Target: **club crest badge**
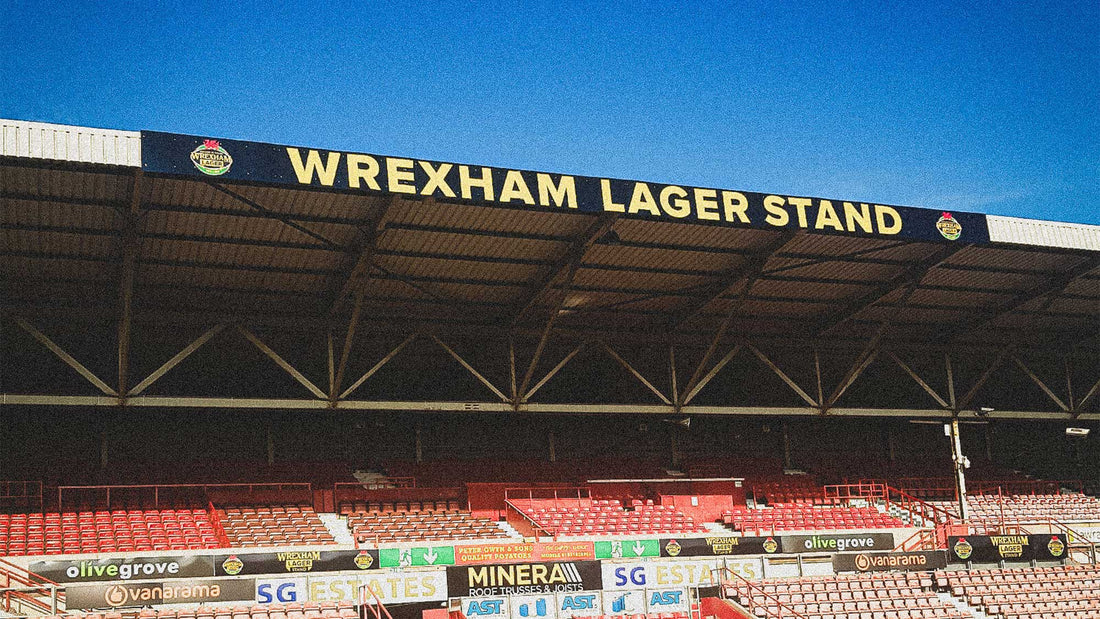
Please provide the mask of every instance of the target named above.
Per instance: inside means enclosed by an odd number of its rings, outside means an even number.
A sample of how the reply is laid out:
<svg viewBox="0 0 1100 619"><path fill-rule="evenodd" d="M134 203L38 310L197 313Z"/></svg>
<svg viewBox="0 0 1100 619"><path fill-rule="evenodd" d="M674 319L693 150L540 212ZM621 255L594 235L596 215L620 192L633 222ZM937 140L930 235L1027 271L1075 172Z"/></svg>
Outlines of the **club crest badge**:
<svg viewBox="0 0 1100 619"><path fill-rule="evenodd" d="M197 169L208 175L219 176L228 172L233 162L232 158L217 140L207 139L190 153L190 159Z"/></svg>
<svg viewBox="0 0 1100 619"><path fill-rule="evenodd" d="M936 227L945 239L954 241L960 237L962 232L962 225L948 212L943 212L941 217L937 220Z"/></svg>

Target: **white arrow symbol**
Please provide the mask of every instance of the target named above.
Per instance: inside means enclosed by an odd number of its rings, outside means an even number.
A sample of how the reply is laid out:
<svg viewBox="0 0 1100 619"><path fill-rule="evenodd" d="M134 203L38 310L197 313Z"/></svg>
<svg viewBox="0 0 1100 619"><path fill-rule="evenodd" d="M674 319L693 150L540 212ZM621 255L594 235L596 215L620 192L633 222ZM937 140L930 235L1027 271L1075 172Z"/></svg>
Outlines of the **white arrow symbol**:
<svg viewBox="0 0 1100 619"><path fill-rule="evenodd" d="M434 550L434 548L428 548L424 554L424 558L426 562L430 565L434 564L438 557L438 554Z"/></svg>
<svg viewBox="0 0 1100 619"><path fill-rule="evenodd" d="M641 556L645 551L645 547L640 540L637 540L632 548L636 556Z"/></svg>

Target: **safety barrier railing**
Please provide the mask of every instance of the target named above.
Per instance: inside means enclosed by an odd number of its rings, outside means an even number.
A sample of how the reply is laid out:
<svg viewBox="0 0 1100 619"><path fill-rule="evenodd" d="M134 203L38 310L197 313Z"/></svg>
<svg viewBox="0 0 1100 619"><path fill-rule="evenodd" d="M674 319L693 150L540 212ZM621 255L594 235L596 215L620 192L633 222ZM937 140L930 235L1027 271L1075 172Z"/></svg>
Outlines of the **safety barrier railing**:
<svg viewBox="0 0 1100 619"><path fill-rule="evenodd" d="M935 528L923 528L916 531L910 536L894 547L893 552L909 552L921 550L935 550L939 545L937 532Z"/></svg>
<svg viewBox="0 0 1100 619"><path fill-rule="evenodd" d="M0 508L16 511L31 511L44 512L44 500L43 481L0 481Z"/></svg>
<svg viewBox="0 0 1100 619"><path fill-rule="evenodd" d="M112 499L118 500L120 496L129 504L144 503L151 498L154 509L160 509L162 502L171 499L179 503L203 503L213 500L220 502L248 502L256 500L263 502L312 502L312 484L305 482L264 482L256 483L178 484L149 484L62 486L57 487L58 511L65 511L65 495L82 495L85 500L89 494L94 499L75 506L74 511L90 505L107 509L112 509Z"/></svg>
<svg viewBox="0 0 1100 619"><path fill-rule="evenodd" d="M791 607L781 602L777 596L769 593L763 588L743 577L727 567L715 569L719 574L717 580L719 584L719 589L722 599L728 599L727 587L731 586L729 576L733 576L734 588L746 588L750 593L750 597L758 595L764 598L768 603L759 606L754 604L748 610L755 617L782 619L787 618L808 619L807 615L797 612ZM758 612L763 611L763 616Z"/></svg>
<svg viewBox="0 0 1100 619"><path fill-rule="evenodd" d="M207 501L207 512L211 525L215 532L215 535L221 547L227 548L231 546L230 542L224 528L217 510L211 501Z"/></svg>
<svg viewBox="0 0 1100 619"><path fill-rule="evenodd" d="M909 521L911 525L922 527L934 527L939 528L946 525L952 525L959 522L959 518L948 510L912 495L905 491L889 486L885 486L885 495L887 511L891 506L895 506L909 514L911 518L919 518L920 522Z"/></svg>
<svg viewBox="0 0 1100 619"><path fill-rule="evenodd" d="M525 513L521 508L514 504L509 499L505 499L505 518L508 523L515 528L522 534L530 533L531 537L554 537L558 534L556 530L546 528ZM522 526L515 526L518 524Z"/></svg>
<svg viewBox="0 0 1100 619"><path fill-rule="evenodd" d="M18 611L24 615L29 608L41 614L56 615L59 609L64 603L64 590L59 584L3 559L0 560L0 607L7 613Z"/></svg>
<svg viewBox="0 0 1100 619"><path fill-rule="evenodd" d="M876 482L859 482L846 484L836 484L824 486L825 498L835 504L857 500L887 500L887 485Z"/></svg>
<svg viewBox="0 0 1100 619"><path fill-rule="evenodd" d="M361 585L359 591L359 611L360 619L367 619L367 609L369 609L373 619L393 619L389 611L385 607L377 593L369 585ZM364 594L364 591L369 593L374 602L373 606Z"/></svg>

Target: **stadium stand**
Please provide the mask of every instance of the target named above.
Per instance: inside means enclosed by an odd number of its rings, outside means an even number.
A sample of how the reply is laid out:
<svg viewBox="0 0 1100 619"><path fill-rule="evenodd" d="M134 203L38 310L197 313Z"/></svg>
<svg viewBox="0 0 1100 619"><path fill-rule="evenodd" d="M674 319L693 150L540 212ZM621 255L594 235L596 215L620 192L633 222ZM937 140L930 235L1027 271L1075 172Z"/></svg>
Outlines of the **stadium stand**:
<svg viewBox="0 0 1100 619"><path fill-rule="evenodd" d="M765 616L769 608L784 608L805 619L927 619L972 617L946 601L941 600L932 589L934 583L931 573L903 572L887 573L844 575L765 580L757 585L751 585L746 581L726 586L726 596L736 601L755 616Z"/></svg>
<svg viewBox="0 0 1100 619"><path fill-rule="evenodd" d="M375 544L409 541L482 539L508 539L514 537L490 520L472 516L469 511L446 510L442 511L369 511L354 511L346 514L347 525L358 543L363 544L368 542Z"/></svg>
<svg viewBox="0 0 1100 619"><path fill-rule="evenodd" d="M880 512L875 507L821 506L814 506L799 504L776 504L768 507L760 508L739 507L722 513L722 522L735 531L751 535L780 531L837 530L879 528L899 528L909 526L897 518Z"/></svg>
<svg viewBox="0 0 1100 619"><path fill-rule="evenodd" d="M949 589L954 596L965 599L967 603L990 616L1002 617L1006 619L1095 619L1100 617L1100 565L1066 565L1060 566L982 570L963 572L940 571L935 576L938 587Z"/></svg>
<svg viewBox="0 0 1100 619"><path fill-rule="evenodd" d="M231 547L256 547L294 545L335 544L335 540L312 507L301 504L295 505L271 505L228 507L217 509L217 515Z"/></svg>
<svg viewBox="0 0 1100 619"><path fill-rule="evenodd" d="M0 514L0 555L28 555L165 550L189 550L221 547L217 532L206 511L202 509L128 510L117 509L110 511L100 511Z"/></svg>
<svg viewBox="0 0 1100 619"><path fill-rule="evenodd" d="M1081 494L1033 495L989 495L975 494L967 496L967 503L970 511L969 524L980 532L995 530L1005 524L1024 523L1040 523L1052 520L1065 523L1099 521L1100 517L1100 499ZM957 515L958 503L953 501L928 501Z"/></svg>
<svg viewBox="0 0 1100 619"><path fill-rule="evenodd" d="M705 533L706 528L681 512L672 507L654 504L652 500L634 500L630 510L624 509L620 501L612 499L573 499L566 503L561 501L536 499L526 500L519 499L513 502L533 521L546 531L557 536L566 537L598 535L662 533L666 534Z"/></svg>

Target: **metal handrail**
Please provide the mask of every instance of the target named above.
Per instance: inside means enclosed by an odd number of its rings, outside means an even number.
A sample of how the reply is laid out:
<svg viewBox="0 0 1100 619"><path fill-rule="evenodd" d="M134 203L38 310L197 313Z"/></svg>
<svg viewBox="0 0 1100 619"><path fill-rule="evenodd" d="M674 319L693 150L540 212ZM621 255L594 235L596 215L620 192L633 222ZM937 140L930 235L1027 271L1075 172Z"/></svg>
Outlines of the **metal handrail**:
<svg viewBox="0 0 1100 619"><path fill-rule="evenodd" d="M779 619L786 617L791 617L803 619L809 619L806 615L797 612L792 608L782 603L779 599L727 567L717 569L722 574L728 574L733 576L738 580L748 586L751 591L758 592L765 597L768 601L773 603L774 606L768 605L760 607L764 610L766 617L775 617ZM720 575L719 582L723 597L725 597L726 582ZM754 616L760 617L755 614L756 608L750 609Z"/></svg>
<svg viewBox="0 0 1100 619"><path fill-rule="evenodd" d="M362 592L359 596L360 606L361 610L365 607L370 609L375 619L382 619L383 615L388 619L393 619L390 613L386 608L379 597L376 592L366 585L360 585L360 591L365 590L369 592L376 602L373 607L363 599ZM361 612L361 617L365 618L366 612Z"/></svg>

